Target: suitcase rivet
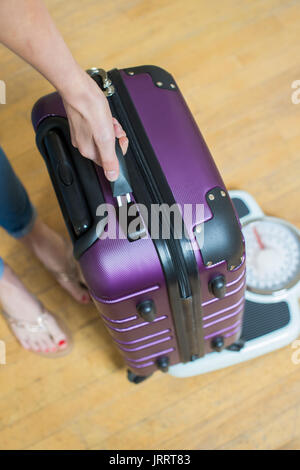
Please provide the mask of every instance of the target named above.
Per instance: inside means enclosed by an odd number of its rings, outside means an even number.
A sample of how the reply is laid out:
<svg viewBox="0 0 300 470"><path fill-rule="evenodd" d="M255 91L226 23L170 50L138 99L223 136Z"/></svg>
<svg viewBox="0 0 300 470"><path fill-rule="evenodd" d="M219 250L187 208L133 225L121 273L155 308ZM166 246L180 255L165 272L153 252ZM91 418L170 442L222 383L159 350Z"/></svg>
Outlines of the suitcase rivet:
<svg viewBox="0 0 300 470"><path fill-rule="evenodd" d="M174 83L171 83L170 86L172 89L175 89L176 87Z"/></svg>
<svg viewBox="0 0 300 470"><path fill-rule="evenodd" d="M137 305L137 310L140 316L146 321L150 323L150 322L154 321L154 320L156 316L156 309L153 300L149 299L150 300L145 300L141 302Z"/></svg>
<svg viewBox="0 0 300 470"><path fill-rule="evenodd" d="M134 76L134 72L133 71L129 71L128 74L132 76L133 74Z"/></svg>
<svg viewBox="0 0 300 470"><path fill-rule="evenodd" d="M212 261L208 261L207 263L206 261L206 266L211 266L213 264Z"/></svg>
<svg viewBox="0 0 300 470"><path fill-rule="evenodd" d="M212 194L208 194L210 195L208 196L210 200L214 200L215 198L216 197Z"/></svg>
<svg viewBox="0 0 300 470"><path fill-rule="evenodd" d="M160 81L156 82L156 85L160 87L164 86L162 85L164 84Z"/></svg>
<svg viewBox="0 0 300 470"><path fill-rule="evenodd" d="M196 231L197 233L201 233L202 229L201 225L197 225L199 226L196 226Z"/></svg>
<svg viewBox="0 0 300 470"><path fill-rule="evenodd" d="M221 190L223 191L220 192L222 197L226 197L226 195L225 191Z"/></svg>
<svg viewBox="0 0 300 470"><path fill-rule="evenodd" d="M226 282L225 277L221 274L220 274L211 279L208 285L209 289L210 292L216 297L220 299L225 297L226 291Z"/></svg>

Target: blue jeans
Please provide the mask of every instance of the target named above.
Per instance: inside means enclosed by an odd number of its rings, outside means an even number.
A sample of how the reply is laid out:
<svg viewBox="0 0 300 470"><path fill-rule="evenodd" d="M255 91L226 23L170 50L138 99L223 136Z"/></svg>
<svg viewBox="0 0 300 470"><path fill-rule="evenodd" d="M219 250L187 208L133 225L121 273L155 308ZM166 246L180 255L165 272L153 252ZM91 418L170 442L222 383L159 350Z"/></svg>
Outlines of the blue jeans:
<svg viewBox="0 0 300 470"><path fill-rule="evenodd" d="M0 146L0 226L4 228L11 236L17 239L24 236L30 232L34 224L37 214L29 199L28 194L11 166L2 148ZM0 278L2 277L4 269L4 263L1 257L0 259Z"/></svg>

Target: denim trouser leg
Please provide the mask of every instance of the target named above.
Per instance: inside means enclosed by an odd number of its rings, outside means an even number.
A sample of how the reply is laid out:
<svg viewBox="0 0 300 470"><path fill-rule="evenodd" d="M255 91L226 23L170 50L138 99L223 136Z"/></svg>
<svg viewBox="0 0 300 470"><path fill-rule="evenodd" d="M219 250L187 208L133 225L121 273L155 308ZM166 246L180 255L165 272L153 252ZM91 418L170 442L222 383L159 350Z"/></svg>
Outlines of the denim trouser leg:
<svg viewBox="0 0 300 470"><path fill-rule="evenodd" d="M36 212L30 201L26 191L19 179L14 172L6 156L1 147L0 148L0 226L4 228L13 238L21 238L31 231L36 218ZM3 260L0 257L0 279L3 274L4 266Z"/></svg>

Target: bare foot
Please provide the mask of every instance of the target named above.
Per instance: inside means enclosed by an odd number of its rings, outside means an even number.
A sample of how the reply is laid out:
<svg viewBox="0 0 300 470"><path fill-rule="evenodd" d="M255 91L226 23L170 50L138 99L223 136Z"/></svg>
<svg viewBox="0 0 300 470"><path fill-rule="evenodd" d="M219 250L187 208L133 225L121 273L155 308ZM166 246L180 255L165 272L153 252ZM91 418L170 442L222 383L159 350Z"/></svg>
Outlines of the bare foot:
<svg viewBox="0 0 300 470"><path fill-rule="evenodd" d="M25 349L40 353L53 353L65 350L69 346L70 340L63 328L49 312L45 311L40 302L29 292L9 266L5 265L4 273L0 280L0 301L2 305L4 313L7 318L12 330L21 344Z"/></svg>
<svg viewBox="0 0 300 470"><path fill-rule="evenodd" d="M90 297L87 289L81 282L78 269L73 258L71 244L66 242L66 240L41 221L37 220L31 232L20 240L30 249L31 249L38 258L43 264L54 276L62 287L77 301L84 304L89 303Z"/></svg>

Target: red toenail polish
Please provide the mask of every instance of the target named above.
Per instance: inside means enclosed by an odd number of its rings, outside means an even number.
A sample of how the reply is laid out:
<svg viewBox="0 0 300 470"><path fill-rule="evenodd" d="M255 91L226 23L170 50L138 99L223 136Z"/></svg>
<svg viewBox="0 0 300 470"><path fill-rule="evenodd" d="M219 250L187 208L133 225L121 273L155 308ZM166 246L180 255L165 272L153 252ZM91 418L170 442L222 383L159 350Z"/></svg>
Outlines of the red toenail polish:
<svg viewBox="0 0 300 470"><path fill-rule="evenodd" d="M88 300L88 297L85 295L82 296L82 301L85 302Z"/></svg>
<svg viewBox="0 0 300 470"><path fill-rule="evenodd" d="M65 346L67 344L65 340L61 340L58 344L59 347Z"/></svg>

